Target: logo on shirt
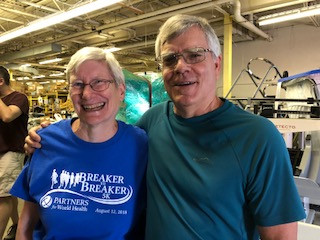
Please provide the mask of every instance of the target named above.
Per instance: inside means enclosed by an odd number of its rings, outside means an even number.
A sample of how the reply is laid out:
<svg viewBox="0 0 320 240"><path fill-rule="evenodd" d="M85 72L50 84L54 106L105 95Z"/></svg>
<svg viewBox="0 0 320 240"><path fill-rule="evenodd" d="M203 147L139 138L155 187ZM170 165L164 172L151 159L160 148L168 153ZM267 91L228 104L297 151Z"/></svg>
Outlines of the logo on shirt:
<svg viewBox="0 0 320 240"><path fill-rule="evenodd" d="M45 208L46 208L50 207L52 203L52 199L51 196L47 195L48 196L43 197L40 202L41 206Z"/></svg>
<svg viewBox="0 0 320 240"><path fill-rule="evenodd" d="M133 188L125 183L125 177L120 175L102 174L83 172L71 172L64 169L59 173L54 168L51 175L51 184L50 189L40 200L40 205L44 208L49 208L53 203L61 207L59 208L66 207L60 210L70 210L85 211L90 201L106 205L118 205L126 202L133 196Z"/></svg>

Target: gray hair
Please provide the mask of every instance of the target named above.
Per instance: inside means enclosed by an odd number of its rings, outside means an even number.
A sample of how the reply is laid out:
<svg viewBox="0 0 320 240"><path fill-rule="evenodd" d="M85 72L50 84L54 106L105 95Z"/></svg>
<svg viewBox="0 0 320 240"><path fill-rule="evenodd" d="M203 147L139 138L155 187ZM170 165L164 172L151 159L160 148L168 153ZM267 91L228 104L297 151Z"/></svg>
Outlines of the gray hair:
<svg viewBox="0 0 320 240"><path fill-rule="evenodd" d="M71 58L68 64L66 71L66 76L68 81L70 81L70 76L75 73L80 65L84 62L88 60L93 60L105 62L108 66L114 79L118 87L121 84L125 84L124 75L122 71L121 67L118 61L117 61L112 53L100 48L96 47L84 47L76 52Z"/></svg>
<svg viewBox="0 0 320 240"><path fill-rule="evenodd" d="M177 37L191 28L191 27L196 26L202 30L206 36L208 43L209 47L213 52L216 58L221 54L221 49L219 40L213 29L205 18L194 16L179 14L169 18L160 28L155 44L155 50L156 58L160 57L161 49L162 45L167 42Z"/></svg>

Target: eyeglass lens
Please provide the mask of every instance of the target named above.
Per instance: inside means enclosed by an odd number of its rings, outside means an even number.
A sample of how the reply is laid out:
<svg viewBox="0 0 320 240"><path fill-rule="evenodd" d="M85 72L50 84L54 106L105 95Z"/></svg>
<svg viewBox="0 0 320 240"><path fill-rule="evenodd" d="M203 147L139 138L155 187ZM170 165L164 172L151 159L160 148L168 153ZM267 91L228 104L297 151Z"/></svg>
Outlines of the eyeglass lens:
<svg viewBox="0 0 320 240"><path fill-rule="evenodd" d="M83 90L86 85L88 85L95 91L101 91L105 90L109 88L110 84L116 82L113 80L95 80L90 83L86 84L81 82L76 82L72 83L71 87L78 92Z"/></svg>
<svg viewBox="0 0 320 240"><path fill-rule="evenodd" d="M212 50L208 49L198 48L193 48L195 49L187 49L183 51L180 54L178 53L163 54L165 55L161 56L162 62L165 67L174 67L177 63L180 56L182 56L185 62L189 64L193 64L198 63L204 60L205 58L205 53Z"/></svg>

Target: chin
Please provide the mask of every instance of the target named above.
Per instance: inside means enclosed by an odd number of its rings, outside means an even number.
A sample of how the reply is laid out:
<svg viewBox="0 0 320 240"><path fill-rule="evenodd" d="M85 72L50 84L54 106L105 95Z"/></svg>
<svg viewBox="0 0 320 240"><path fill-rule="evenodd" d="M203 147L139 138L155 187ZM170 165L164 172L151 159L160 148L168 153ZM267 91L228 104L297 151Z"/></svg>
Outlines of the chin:
<svg viewBox="0 0 320 240"><path fill-rule="evenodd" d="M99 122L103 121L103 119L105 115L97 114L83 114L79 115L79 117L82 122L90 124L93 123L93 124Z"/></svg>
<svg viewBox="0 0 320 240"><path fill-rule="evenodd" d="M187 106L191 105L194 101L194 99L192 97L183 95L179 95L181 96L176 96L172 98L174 103L182 106Z"/></svg>

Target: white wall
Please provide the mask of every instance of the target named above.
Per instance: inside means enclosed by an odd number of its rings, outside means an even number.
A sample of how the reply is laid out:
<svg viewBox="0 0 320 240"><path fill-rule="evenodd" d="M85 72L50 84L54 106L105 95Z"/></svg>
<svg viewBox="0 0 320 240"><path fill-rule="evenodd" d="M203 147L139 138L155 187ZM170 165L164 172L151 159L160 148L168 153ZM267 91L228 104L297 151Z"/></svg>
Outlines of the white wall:
<svg viewBox="0 0 320 240"><path fill-rule="evenodd" d="M273 37L273 41L269 42L265 40L258 40L233 44L233 65L232 80L234 81L242 69L246 68L247 64L250 59L258 57L266 58L275 64L281 74L286 70L289 72L289 76L320 68L320 28L312 26L300 25L278 29L274 29L267 32ZM233 89L232 95L238 97L248 97L252 95L255 89L249 87L253 85L251 81L248 77L244 77L239 80L239 85ZM259 76L263 77L269 68L270 65L255 62L252 66L252 71ZM222 77L221 80L217 85L217 94L222 97ZM267 92L270 96L275 94L274 88L267 88ZM269 76L272 78L276 72L272 71ZM278 78L273 82L277 82ZM261 98L261 95L256 96Z"/></svg>

